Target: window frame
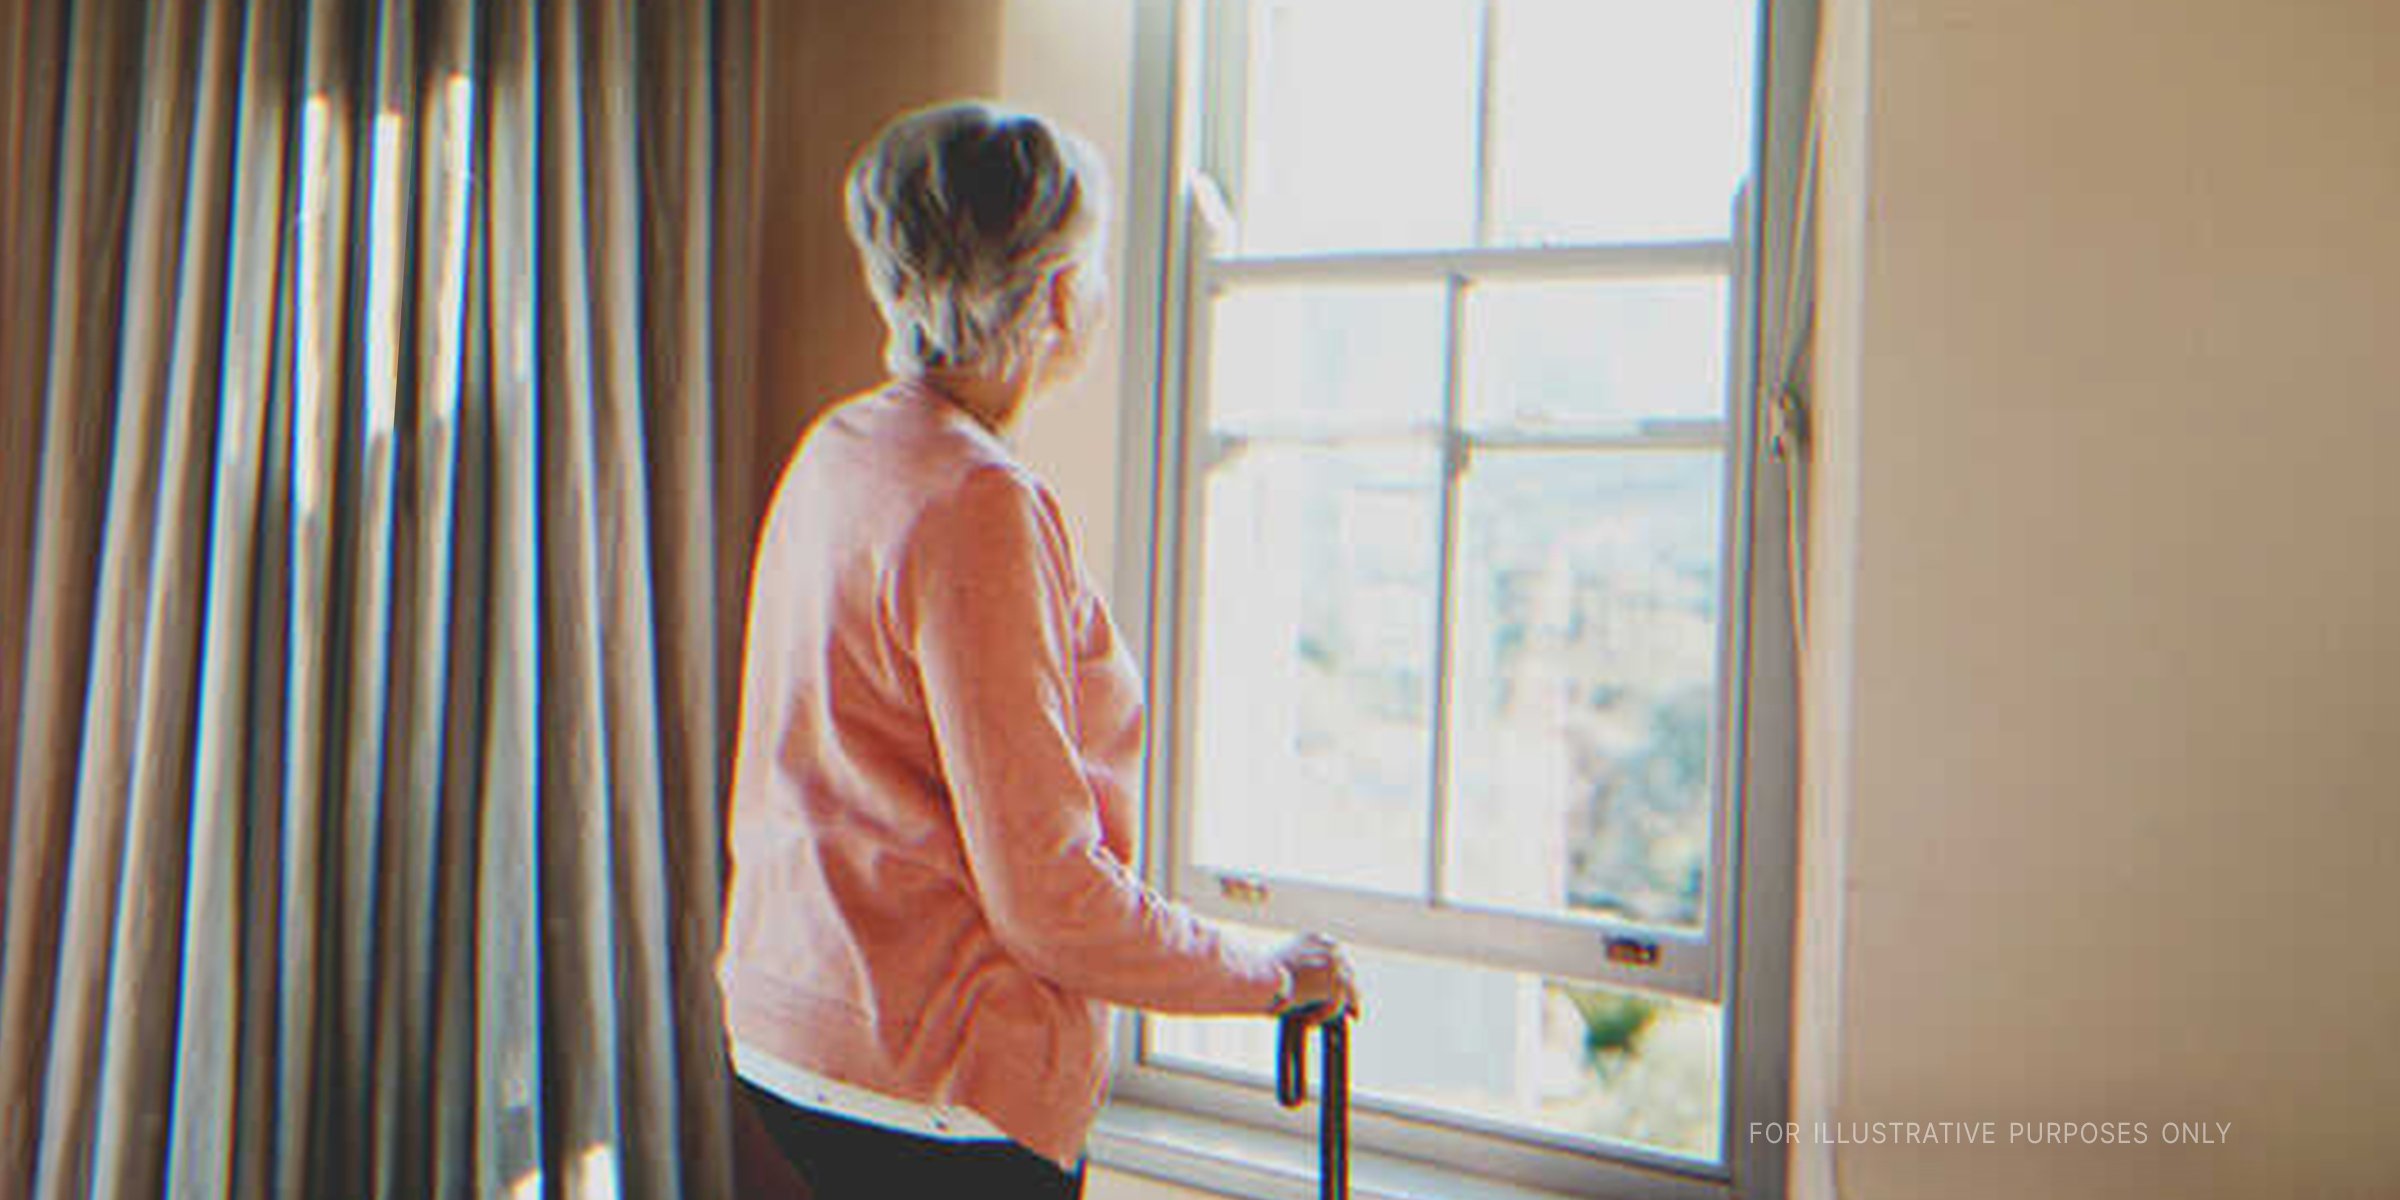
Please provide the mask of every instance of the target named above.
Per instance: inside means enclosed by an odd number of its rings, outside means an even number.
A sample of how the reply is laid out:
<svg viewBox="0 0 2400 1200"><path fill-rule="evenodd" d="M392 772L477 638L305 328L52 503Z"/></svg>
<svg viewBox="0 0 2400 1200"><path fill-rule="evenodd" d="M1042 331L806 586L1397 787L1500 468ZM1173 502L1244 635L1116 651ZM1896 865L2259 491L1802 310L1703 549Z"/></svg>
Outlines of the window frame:
<svg viewBox="0 0 2400 1200"><path fill-rule="evenodd" d="M1682 943L1648 926L1679 994L1702 986L1723 1007L1726 1034L1722 1141L1717 1165L1623 1144L1595 1153L1589 1141L1388 1102L1353 1106L1354 1137L1367 1159L1381 1153L1558 1195L1768 1197L1784 1193L1784 1147L1746 1136L1752 1125L1783 1121L1788 1097L1797 774L1797 671L1785 540L1785 468L1771 457L1756 404L1736 402L1708 437L1727 461L1720 723L1733 719L1740 745L1718 741L1726 802L1718 811L1721 872L1709 889L1706 921L1720 929ZM1191 566L1181 513L1200 442L1188 427L1197 380L1194 313L1211 281L1199 240L1209 235L1205 195L1187 187L1186 167L1207 154L1189 45L1203 35L1205 0L1138 0L1136 7L1124 318L1126 399L1120 430L1116 613L1127 640L1143 654L1155 712L1143 849L1145 876L1201 913L1238 920L1273 920L1253 901L1225 897L1213 875L1179 867L1174 848L1189 836L1178 763L1161 736L1190 709L1167 691L1190 677L1184 663L1166 661L1193 640L1166 636L1189 618ZM1731 242L1728 386L1736 398L1758 395L1763 329L1780 329L1796 252L1791 225L1814 70L1818 0L1760 0L1754 169ZM1492 249L1280 257L1234 267L1245 278L1336 272L1383 279L1396 272L1447 283L1454 337L1462 272L1575 270L1670 267L1724 252L1716 242L1590 251ZM1254 1084L1182 1064L1170 1069L1146 1062L1140 1014L1120 1014L1113 1103L1307 1139L1313 1117L1276 1108ZM1560 973L1549 957L1571 943L1553 941L1473 958L1501 968ZM1311 913L1342 914L1338 891L1296 889ZM1442 955L1451 940L1379 937L1375 944ZM1597 981L1660 990L1657 971ZM1603 937L1622 930L1608 922L1563 921ZM1497 920L1520 929L1540 920L1511 912ZM1104 1135L1095 1150L1125 1140Z"/></svg>

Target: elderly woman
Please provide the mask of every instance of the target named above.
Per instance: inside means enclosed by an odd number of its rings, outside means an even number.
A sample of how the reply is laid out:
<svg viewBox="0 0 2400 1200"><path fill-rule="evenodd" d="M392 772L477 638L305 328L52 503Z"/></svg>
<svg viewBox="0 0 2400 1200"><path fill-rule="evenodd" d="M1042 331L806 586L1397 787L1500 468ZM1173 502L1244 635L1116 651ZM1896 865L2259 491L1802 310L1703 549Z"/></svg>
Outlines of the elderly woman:
<svg viewBox="0 0 2400 1200"><path fill-rule="evenodd" d="M1042 119L974 103L909 113L888 125L854 163L847 186L848 223L888 331L886 385L841 403L818 422L785 468L755 558L730 824L733 872L721 978L736 1069L765 1127L822 1198L1078 1196L1080 1153L1104 1091L1110 1004L1189 1014L1332 1013L1355 1005L1348 964L1327 940L1302 937L1268 955L1246 950L1151 890L1128 867L1136 840L1143 743L1142 683L1074 549L1056 499L1001 439L1025 404L1078 369L1103 320L1104 183L1090 147Z"/></svg>

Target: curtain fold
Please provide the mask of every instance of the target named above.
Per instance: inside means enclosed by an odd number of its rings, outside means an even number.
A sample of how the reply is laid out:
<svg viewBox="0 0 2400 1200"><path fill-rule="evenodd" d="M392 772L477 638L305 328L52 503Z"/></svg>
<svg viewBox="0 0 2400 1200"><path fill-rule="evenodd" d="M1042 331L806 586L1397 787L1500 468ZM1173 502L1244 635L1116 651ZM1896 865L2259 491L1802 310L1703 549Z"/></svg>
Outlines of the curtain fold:
<svg viewBox="0 0 2400 1200"><path fill-rule="evenodd" d="M239 56L239 15L229 5L195 12L197 65L183 103L190 110L190 148L181 189L180 248L169 305L172 332L160 411L160 466L151 497L150 588L132 729L132 776L125 794L127 830L111 936L91 1193L119 1196L156 1190L169 1130L169 1112L153 1101L169 1088L177 1015L174 1005L148 1003L150 998L176 995L180 970L178 945L187 890L199 647L206 588L182 583L208 579L209 494L216 433L212 396L221 358L223 273L235 75ZM131 410L121 394L120 416Z"/></svg>
<svg viewBox="0 0 2400 1200"><path fill-rule="evenodd" d="M714 973L722 900L719 686L718 511L717 422L720 412L747 411L749 393L728 385L718 405L717 355L749 352L731 333L744 327L748 305L720 305L713 289L722 273L755 271L750 258L726 258L719 232L744 225L718 221L718 192L739 176L744 156L718 154L723 125L748 108L748 85L713 47L756 47L743 22L749 0L727 0L715 8L696 4L635 4L631 35L640 85L634 110L651 134L627 139L638 150L641 274L651 295L665 300L639 323L642 375L635 383L650 400L638 408L650 477L657 679L661 789L664 797L665 944L673 1024L679 1146L687 1194L706 1197L735 1195L732 1161L714 1149L730 1125L727 1063ZM728 521L735 545L747 545L748 527ZM672 614L709 614L703 619L672 619ZM716 103L721 86L735 103ZM717 261L739 264L721 273Z"/></svg>
<svg viewBox="0 0 2400 1200"><path fill-rule="evenodd" d="M46 287L51 260L62 65L65 59L63 12L59 5L18 0L0 8L0 514L32 512L41 434L41 369L51 316ZM32 548L29 521L0 522L0 782L13 790L27 645L25 633ZM0 813L0 861L5 863L14 823ZM0 927L0 950L5 948L5 929Z"/></svg>
<svg viewBox="0 0 2400 1200"><path fill-rule="evenodd" d="M41 1093L48 1054L74 781L102 525L99 501L108 487L109 405L116 367L114 339L102 333L116 326L135 89L99 86L95 79L126 79L139 46L139 26L119 10L96 4L76 10L66 33L59 96L54 235L47 246L27 248L26 259L40 258L43 270L10 273L26 284L11 306L15 312L50 309L48 338L11 346L25 364L6 373L23 390L8 401L11 411L31 414L14 432L32 433L39 446L32 511L11 513L16 538L30 546L21 632L24 647L11 797L7 912L0 926L0 1096L31 1098ZM44 1130L37 1103L0 1104L0 1189L22 1193L29 1183ZM29 71L11 82L20 92L34 83Z"/></svg>
<svg viewBox="0 0 2400 1200"><path fill-rule="evenodd" d="M715 5L598 0L14 0L0 14L0 485L0 772L9 785L0 963L0 1196L730 1195L726 1071L713 977L720 881L721 649L713 469L723 302L719 110L744 104L715 69L728 34Z"/></svg>
<svg viewBox="0 0 2400 1200"><path fill-rule="evenodd" d="M281 151L289 124L282 98L291 77L288 3L274 0L254 7L243 27L233 143L245 152L234 182L225 294L263 300L225 307L209 541L201 674L210 684L199 693L183 950L193 963L226 963L235 969L188 971L180 990L165 1181L169 1195L194 1196L224 1192L236 1178L255 1179L259 1158L255 1136L236 1140L236 1129L263 1128L263 1088L238 1089L243 1002L236 980L255 971L236 930L247 928L243 883L245 841L273 812L257 815L252 796L267 797L250 775L251 726L269 727L276 718L250 704L254 680L274 677L254 669L253 641L266 626L253 618L263 589L257 578L274 560L262 546L269 527L263 516L274 462L267 441L280 312L279 289L288 153ZM248 1166L236 1170L237 1146Z"/></svg>

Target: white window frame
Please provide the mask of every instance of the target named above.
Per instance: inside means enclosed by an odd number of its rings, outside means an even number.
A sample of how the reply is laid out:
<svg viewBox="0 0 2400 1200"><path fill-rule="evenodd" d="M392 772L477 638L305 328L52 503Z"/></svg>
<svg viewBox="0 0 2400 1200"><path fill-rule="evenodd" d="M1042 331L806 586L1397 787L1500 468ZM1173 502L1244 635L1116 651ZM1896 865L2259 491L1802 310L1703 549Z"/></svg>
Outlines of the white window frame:
<svg viewBox="0 0 2400 1200"><path fill-rule="evenodd" d="M1724 1004L1726 1081L1721 1161L1713 1167L1627 1145L1596 1154L1587 1141L1381 1101L1352 1110L1362 1166L1384 1155L1421 1164L1546 1195L1770 1197L1784 1193L1784 1148L1747 1132L1784 1118L1787 1096L1796 777L1796 697L1782 466L1770 458L1754 403L1732 403L1726 421L1656 423L1615 442L1722 448L1727 466L1717 782L1716 849L1702 930L1687 935L1619 922L1487 913L1450 903L1394 923L1386 903L1292 881L1222 877L1177 857L1189 840L1188 775L1172 749L1189 744L1189 708L1174 691L1190 678L1189 637L1175 637L1197 567L1181 507L1210 447L1186 430L1206 356L1194 310L1221 281L1408 279L1446 284L1453 340L1467 281L1570 275L1726 274L1733 295L1728 381L1735 398L1758 393L1760 328L1776 328L1794 257L1791 223L1816 39L1817 0L1761 0L1758 145L1751 187L1766 203L1743 205L1732 242L1554 250L1473 249L1212 260L1205 242L1226 221L1200 173L1203 130L1187 47L1202 35L1204 0L1137 0L1124 331L1127 404L1121 428L1117 620L1145 657L1154 716L1145 855L1147 877L1196 910L1227 919L1328 930L1375 946L1601 984L1704 998ZM1181 1141L1157 1132L1181 1119L1287 1138L1310 1137L1309 1115L1283 1112L1253 1084L1189 1067L1147 1063L1139 1017L1126 1013L1118 1039L1114 1121L1104 1121L1096 1156L1249 1194L1302 1193L1192 1147L1226 1143L1212 1132ZM1658 948L1654 966L1612 965L1608 943L1626 937ZM1452 419L1442 453L1450 481L1475 447ZM1427 875L1438 882L1442 855L1438 810ZM1455 495L1444 501L1444 555L1454 539ZM1455 419L1460 387L1449 379L1444 402ZM1608 440L1561 439L1570 448Z"/></svg>

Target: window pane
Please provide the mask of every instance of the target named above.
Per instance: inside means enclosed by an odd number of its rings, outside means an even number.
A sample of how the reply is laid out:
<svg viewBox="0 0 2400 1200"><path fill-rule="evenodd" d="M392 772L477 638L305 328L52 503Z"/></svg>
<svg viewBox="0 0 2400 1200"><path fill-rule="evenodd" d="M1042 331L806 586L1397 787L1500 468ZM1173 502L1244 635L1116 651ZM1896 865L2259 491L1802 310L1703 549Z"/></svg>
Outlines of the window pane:
<svg viewBox="0 0 2400 1200"><path fill-rule="evenodd" d="M1696 926L1702 917L1712 837L1711 745L1718 646L1720 455L1715 452L1487 452L1478 453L1462 484L1457 617L1452 688L1451 814L1446 877L1452 897L1471 903L1535 912L1590 911L1667 925Z"/></svg>
<svg viewBox="0 0 2400 1200"><path fill-rule="evenodd" d="M1193 758L1195 859L1207 867L1421 895L1430 827L1429 754L1439 463L1430 447L1367 450L1253 446L1214 472L1207 481Z"/></svg>
<svg viewBox="0 0 2400 1200"><path fill-rule="evenodd" d="M1632 1144L1709 1163L1718 1160L1721 1132L1723 1020L1720 1006L1644 996L1352 946L1367 1016L1352 1029L1353 1097L1429 1107L1573 1138ZM1149 1057L1165 1065L1197 1066L1269 1085L1273 1077L1275 1023L1256 1019L1150 1018ZM1312 1090L1322 1073L1312 1068Z"/></svg>
<svg viewBox="0 0 2400 1200"><path fill-rule="evenodd" d="M1392 287L1273 286L1229 289L1214 304L1209 391L1211 423L1218 430L1247 432L1425 428L1440 421L1445 299L1439 284Z"/></svg>
<svg viewBox="0 0 2400 1200"><path fill-rule="evenodd" d="M1467 293L1465 365L1469 421L1480 428L1525 431L1621 426L1646 419L1713 419L1725 416L1726 281L1705 277L1629 282L1564 282L1478 284Z"/></svg>
<svg viewBox="0 0 2400 1200"><path fill-rule="evenodd" d="M1493 239L1498 243L1611 242L1725 238L1730 228L1731 206L1749 163L1756 0L1496 0L1490 155Z"/></svg>
<svg viewBox="0 0 2400 1200"><path fill-rule="evenodd" d="M1238 196L1241 250L1248 253L1421 247L1469 243L1474 233L1477 17L1467 0L1255 0L1249 7L1250 80Z"/></svg>

